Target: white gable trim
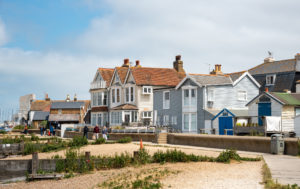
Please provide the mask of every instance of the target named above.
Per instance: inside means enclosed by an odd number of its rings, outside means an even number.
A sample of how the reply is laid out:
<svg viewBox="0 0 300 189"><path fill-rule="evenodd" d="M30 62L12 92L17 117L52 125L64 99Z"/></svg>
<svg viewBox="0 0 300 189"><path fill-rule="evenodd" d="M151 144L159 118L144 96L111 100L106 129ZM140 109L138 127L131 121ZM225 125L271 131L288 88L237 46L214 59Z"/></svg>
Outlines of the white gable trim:
<svg viewBox="0 0 300 189"><path fill-rule="evenodd" d="M116 71L116 69L115 67L113 74L112 79L111 79L109 87L111 87L112 84L114 80Z"/></svg>
<svg viewBox="0 0 300 189"><path fill-rule="evenodd" d="M194 83L200 87L203 87L191 77L187 74L187 75L175 88L176 90L180 88L184 83L186 81L189 79L193 81Z"/></svg>
<svg viewBox="0 0 300 189"><path fill-rule="evenodd" d="M248 102L245 106L248 106L254 103L256 100L257 99L261 98L262 96L266 96L278 102L279 104L284 105L285 105L285 103L281 101L269 93L265 92L262 93L258 95Z"/></svg>
<svg viewBox="0 0 300 189"><path fill-rule="evenodd" d="M246 72L239 77L234 83L233 81L233 86L234 86L240 82L244 77L248 76L259 89L261 86L251 75L247 70Z"/></svg>
<svg viewBox="0 0 300 189"><path fill-rule="evenodd" d="M132 70L129 68L124 81L124 86L126 84L130 76L130 74L131 74L135 84L136 84L135 78L134 77L132 73Z"/></svg>
<svg viewBox="0 0 300 189"><path fill-rule="evenodd" d="M98 74L102 77L100 78L103 78L98 69L97 70L97 71L94 77L92 82L95 82L95 80Z"/></svg>

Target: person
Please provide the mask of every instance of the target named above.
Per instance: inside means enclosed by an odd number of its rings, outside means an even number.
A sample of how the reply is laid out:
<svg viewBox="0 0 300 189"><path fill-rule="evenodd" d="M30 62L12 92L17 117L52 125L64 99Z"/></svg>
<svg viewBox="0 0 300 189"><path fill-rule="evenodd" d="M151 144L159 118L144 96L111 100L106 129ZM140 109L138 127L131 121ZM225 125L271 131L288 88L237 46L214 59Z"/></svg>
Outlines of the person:
<svg viewBox="0 0 300 189"><path fill-rule="evenodd" d="M53 127L50 123L50 135L48 136L53 136Z"/></svg>
<svg viewBox="0 0 300 189"><path fill-rule="evenodd" d="M40 130L41 136L43 136L43 127L41 125Z"/></svg>
<svg viewBox="0 0 300 189"><path fill-rule="evenodd" d="M107 139L107 130L106 126L104 126L102 132L102 136L106 141Z"/></svg>
<svg viewBox="0 0 300 189"><path fill-rule="evenodd" d="M86 137L88 140L88 127L85 125L84 129L84 133L83 137Z"/></svg>
<svg viewBox="0 0 300 189"><path fill-rule="evenodd" d="M28 131L28 127L26 123L24 129L24 134L26 134L27 136Z"/></svg>
<svg viewBox="0 0 300 189"><path fill-rule="evenodd" d="M53 128L53 136L55 136L56 128L57 127L56 124Z"/></svg>
<svg viewBox="0 0 300 189"><path fill-rule="evenodd" d="M44 125L43 130L45 137L47 134L46 127Z"/></svg>
<svg viewBox="0 0 300 189"><path fill-rule="evenodd" d="M97 124L94 128L94 134L96 138L96 141L99 137L99 128Z"/></svg>

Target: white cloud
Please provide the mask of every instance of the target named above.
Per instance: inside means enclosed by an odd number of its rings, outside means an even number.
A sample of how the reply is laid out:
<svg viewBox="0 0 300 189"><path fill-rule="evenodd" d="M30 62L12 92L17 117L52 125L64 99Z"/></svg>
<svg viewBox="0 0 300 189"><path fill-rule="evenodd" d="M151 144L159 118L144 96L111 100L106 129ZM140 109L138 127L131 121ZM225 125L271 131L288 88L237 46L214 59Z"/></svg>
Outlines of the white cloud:
<svg viewBox="0 0 300 189"><path fill-rule="evenodd" d="M0 19L0 46L1 46L8 42L8 37L6 32L5 25L1 18Z"/></svg>

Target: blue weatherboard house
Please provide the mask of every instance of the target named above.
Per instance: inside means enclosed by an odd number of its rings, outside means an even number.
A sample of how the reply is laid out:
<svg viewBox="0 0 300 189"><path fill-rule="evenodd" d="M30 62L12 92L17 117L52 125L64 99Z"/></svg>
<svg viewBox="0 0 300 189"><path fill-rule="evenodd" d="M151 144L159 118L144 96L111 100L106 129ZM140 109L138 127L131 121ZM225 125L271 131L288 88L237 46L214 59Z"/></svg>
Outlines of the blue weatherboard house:
<svg viewBox="0 0 300 189"><path fill-rule="evenodd" d="M243 118L248 116L248 109L245 105L252 99L258 95L260 86L254 78L247 72L243 72L228 74L223 74L221 71L221 65L216 65L214 70L209 74L189 74L174 88L166 88L154 90L154 123L158 126L170 126L174 132L195 133L207 133L224 134L224 129L232 129L234 123L239 117Z"/></svg>

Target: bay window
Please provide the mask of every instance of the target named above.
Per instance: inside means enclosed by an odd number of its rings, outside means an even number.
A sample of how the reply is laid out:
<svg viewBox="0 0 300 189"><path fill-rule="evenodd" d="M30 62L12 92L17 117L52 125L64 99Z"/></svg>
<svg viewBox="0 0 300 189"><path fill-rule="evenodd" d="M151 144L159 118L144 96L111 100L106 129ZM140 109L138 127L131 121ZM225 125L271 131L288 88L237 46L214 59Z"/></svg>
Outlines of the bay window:
<svg viewBox="0 0 300 189"><path fill-rule="evenodd" d="M105 91L103 92L93 92L92 95L92 106L106 106L107 104L107 92Z"/></svg>
<svg viewBox="0 0 300 189"><path fill-rule="evenodd" d="M126 103L133 102L134 102L134 87L126 87L125 90L125 101Z"/></svg>
<svg viewBox="0 0 300 189"><path fill-rule="evenodd" d="M197 132L197 117L196 113L184 113L183 116L183 131L192 132Z"/></svg>

